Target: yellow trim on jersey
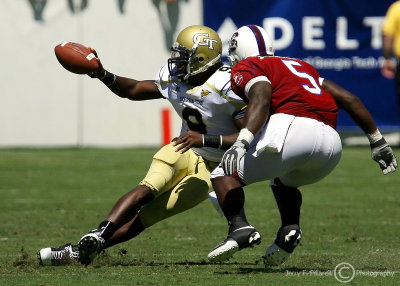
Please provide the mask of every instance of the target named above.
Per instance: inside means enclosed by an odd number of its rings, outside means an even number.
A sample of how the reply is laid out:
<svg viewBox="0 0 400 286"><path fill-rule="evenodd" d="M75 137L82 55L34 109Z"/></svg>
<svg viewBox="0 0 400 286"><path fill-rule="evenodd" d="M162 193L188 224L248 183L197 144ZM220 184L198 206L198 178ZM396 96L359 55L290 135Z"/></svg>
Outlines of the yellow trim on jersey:
<svg viewBox="0 0 400 286"><path fill-rule="evenodd" d="M207 86L215 92L225 99L234 106L235 106L236 109L240 109L244 107L246 105L243 103L241 103L233 101L230 97L225 94L215 87L215 85L213 85L208 82L206 82L205 85Z"/></svg>
<svg viewBox="0 0 400 286"><path fill-rule="evenodd" d="M186 93L187 93L191 95L192 95L202 88L202 86L195 86L197 87L193 87L193 88L186 91Z"/></svg>

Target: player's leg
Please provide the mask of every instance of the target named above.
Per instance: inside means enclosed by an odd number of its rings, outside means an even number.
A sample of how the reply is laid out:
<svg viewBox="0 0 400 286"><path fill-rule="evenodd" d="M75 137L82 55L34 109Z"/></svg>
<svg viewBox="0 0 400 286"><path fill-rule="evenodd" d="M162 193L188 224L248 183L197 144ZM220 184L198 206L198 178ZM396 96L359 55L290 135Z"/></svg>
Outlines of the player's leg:
<svg viewBox="0 0 400 286"><path fill-rule="evenodd" d="M300 218L300 212L302 201L302 196L300 190L297 188L288 187L282 184L279 179L276 179L271 182L271 188L279 210L281 218L281 226L278 231L274 242L268 247L263 259L266 266L276 266L281 264L286 261L299 243L301 239Z"/></svg>
<svg viewBox="0 0 400 286"><path fill-rule="evenodd" d="M102 249L106 249L115 245L129 240L135 237L144 231L146 228L140 220L138 215L135 216L135 217L125 224L117 229L111 237L107 240L105 242Z"/></svg>
<svg viewBox="0 0 400 286"><path fill-rule="evenodd" d="M113 207L111 211L105 220L101 222L97 228L92 230L87 234L82 237L78 243L80 262L84 264L90 264L93 260L101 250L105 248L108 241L118 229L128 223L134 218L141 207L148 202L154 199L154 196L151 189L144 185L139 185L121 197Z"/></svg>
<svg viewBox="0 0 400 286"><path fill-rule="evenodd" d="M294 224L299 225L300 221L300 211L302 203L302 194L298 188L288 187L282 184L278 178L277 178L271 182L271 188L279 210L281 218L281 227Z"/></svg>
<svg viewBox="0 0 400 286"><path fill-rule="evenodd" d="M174 185L174 187L158 196L153 200L142 207L136 217L128 223L118 229L105 245L106 248L121 242L126 241L138 235L145 229L164 219L185 211L194 207L203 201L208 197L208 193L211 187L210 174L206 167L202 159L193 153L189 159L188 175Z"/></svg>
<svg viewBox="0 0 400 286"><path fill-rule="evenodd" d="M233 254L239 250L253 246L261 242L261 237L258 231L254 227L249 224L245 215L244 207L245 197L242 185L238 180L238 179L231 176L219 176L217 177L213 177L212 181L214 190L216 191L219 203L226 218L229 226L227 238L213 249L208 255L211 262L221 262L232 257Z"/></svg>
<svg viewBox="0 0 400 286"><path fill-rule="evenodd" d="M341 155L341 144L339 136L336 131L330 127L317 122L304 119L299 119L303 122L301 130L296 136L294 133L288 134L289 138L284 150L283 158L291 157L291 153L296 153L300 148L306 149L307 144L313 146L313 150L307 157L307 159L299 163L292 164L290 169L272 182L271 186L280 212L282 223L281 227L278 231L275 241L268 247L264 256L263 255L265 266L276 266L282 264L291 255L298 244L301 238L302 233L299 225L300 219L300 209L302 200L301 193L295 186L310 184L317 182L328 175L335 167L339 162ZM302 144L295 144L293 138L301 139ZM307 138L300 138L304 133L308 134ZM294 125L294 131L299 130L298 126Z"/></svg>
<svg viewBox="0 0 400 286"><path fill-rule="evenodd" d="M107 245L107 241L120 227L124 226L134 218L139 210L143 205L164 192L169 190L187 174L188 162L190 151L183 154L176 152L171 143L160 149L154 156L152 163L144 180L134 189L122 197L115 205L107 218L95 229L82 237L78 244L79 248L79 257L75 260L78 260L84 264L89 264L99 252L103 249L103 245ZM51 255L46 255L46 258L40 258L41 250L38 254L41 261L50 259ZM135 222L135 228L140 230L140 219Z"/></svg>
<svg viewBox="0 0 400 286"><path fill-rule="evenodd" d="M169 190L181 180L188 172L189 160L193 155L191 150L182 154L178 152L175 152L175 148L172 144L168 144L159 150L154 156L150 167L146 176L135 189L122 197L113 208L106 220L100 223L99 227L90 232L82 237L78 243L81 264L89 264L104 247L108 240L118 228L124 225L136 216L141 207L153 199L161 195L165 192Z"/></svg>
<svg viewBox="0 0 400 286"><path fill-rule="evenodd" d="M295 187L315 182L327 175L334 167L338 161L338 150L341 150L340 139L336 132L332 128L321 123L315 120L304 118L295 118L290 127L285 138L284 144L281 152L274 152L264 151L256 157L252 156L255 150L255 145L251 146L249 150L241 161L238 173L240 180L246 185L279 177L288 181L283 181L285 186ZM219 197L229 197L220 192L222 189L226 193L227 183L213 186ZM218 168L212 172L212 179L223 175L222 168ZM296 170L305 170L301 176L296 176L293 182L289 180ZM225 213L229 207L224 201L219 201ZM329 159L324 161L320 161L320 157ZM212 251L210 255L221 255ZM216 251L220 251L220 247L217 246ZM229 190L235 189L231 185ZM237 199L242 200L238 195Z"/></svg>
<svg viewBox="0 0 400 286"><path fill-rule="evenodd" d="M223 169L219 166L213 171L211 175L213 186L218 198L219 203L228 221L229 227L228 237L211 251L208 256L211 261L222 261L230 258L237 251L250 246L260 243L261 237L258 231L248 223L243 209L245 198L242 186L256 182L267 180L276 177L283 172L284 168L282 161L282 153L276 153L264 152L258 157L254 157L253 154L255 151L255 145L254 143L239 164L238 176L233 177L225 176ZM232 236L235 232L232 231L244 227L240 234L244 233L244 236L239 238L234 242Z"/></svg>

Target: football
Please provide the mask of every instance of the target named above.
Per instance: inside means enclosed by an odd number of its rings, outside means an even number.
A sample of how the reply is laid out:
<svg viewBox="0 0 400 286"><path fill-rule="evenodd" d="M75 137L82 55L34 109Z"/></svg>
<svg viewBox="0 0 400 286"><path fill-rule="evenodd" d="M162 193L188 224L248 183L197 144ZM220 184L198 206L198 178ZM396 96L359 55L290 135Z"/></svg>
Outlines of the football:
<svg viewBox="0 0 400 286"><path fill-rule="evenodd" d="M55 54L59 62L64 68L73 73L80 74L86 74L95 71L99 66L96 60L96 55L91 52L87 47L78 43L69 42L65 42L60 44L55 47Z"/></svg>

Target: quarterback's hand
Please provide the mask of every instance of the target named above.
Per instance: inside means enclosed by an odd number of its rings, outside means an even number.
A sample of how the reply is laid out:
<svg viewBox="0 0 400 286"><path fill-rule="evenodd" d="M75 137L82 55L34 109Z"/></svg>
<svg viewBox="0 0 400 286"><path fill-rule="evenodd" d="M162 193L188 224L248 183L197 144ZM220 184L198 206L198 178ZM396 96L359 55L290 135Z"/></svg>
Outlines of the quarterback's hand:
<svg viewBox="0 0 400 286"><path fill-rule="evenodd" d="M192 147L203 147L203 137L200 133L190 130L184 133L173 141L173 146L179 146L176 148L176 152L180 152L183 153L187 151Z"/></svg>
<svg viewBox="0 0 400 286"><path fill-rule="evenodd" d="M371 153L372 159L378 163L384 175L392 172L394 172L397 167L397 161L392 149L391 148L384 138L381 138L380 140L372 144L371 145Z"/></svg>
<svg viewBox="0 0 400 286"><path fill-rule="evenodd" d="M246 153L249 147L249 143L244 140L240 140L242 141L236 141L224 154L221 163L223 169L226 175L231 175L238 171L239 165L241 159Z"/></svg>
<svg viewBox="0 0 400 286"><path fill-rule="evenodd" d="M98 57L96 50L91 47L88 47L89 50L96 56L95 60L98 62L99 68L95 71L88 74L91 78L98 78L100 79L104 77L106 72L99 58Z"/></svg>

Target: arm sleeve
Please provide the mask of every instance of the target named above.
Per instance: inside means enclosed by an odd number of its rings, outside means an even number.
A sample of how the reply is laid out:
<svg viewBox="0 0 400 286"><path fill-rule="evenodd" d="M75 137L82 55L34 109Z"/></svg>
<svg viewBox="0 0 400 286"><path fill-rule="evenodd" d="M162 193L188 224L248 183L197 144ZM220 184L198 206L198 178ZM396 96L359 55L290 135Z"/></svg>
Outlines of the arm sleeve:
<svg viewBox="0 0 400 286"><path fill-rule="evenodd" d="M159 70L156 74L155 79L154 81L157 86L158 89L163 98L167 98L166 95L167 93L164 91L169 88L168 87L170 83L171 80L170 79L169 73L168 66L167 64L164 64Z"/></svg>

